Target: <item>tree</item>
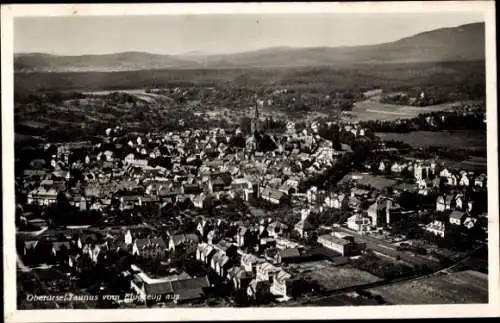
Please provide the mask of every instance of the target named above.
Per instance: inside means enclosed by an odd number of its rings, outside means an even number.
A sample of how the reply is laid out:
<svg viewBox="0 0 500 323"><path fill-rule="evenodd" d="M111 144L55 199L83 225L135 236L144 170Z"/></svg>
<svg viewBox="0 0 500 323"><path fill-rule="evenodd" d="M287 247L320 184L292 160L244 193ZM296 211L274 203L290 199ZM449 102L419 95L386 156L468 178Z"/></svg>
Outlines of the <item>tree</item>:
<svg viewBox="0 0 500 323"><path fill-rule="evenodd" d="M398 202L403 209L407 210L415 210L418 208L419 202L418 196L412 192L404 191L400 196L398 200Z"/></svg>

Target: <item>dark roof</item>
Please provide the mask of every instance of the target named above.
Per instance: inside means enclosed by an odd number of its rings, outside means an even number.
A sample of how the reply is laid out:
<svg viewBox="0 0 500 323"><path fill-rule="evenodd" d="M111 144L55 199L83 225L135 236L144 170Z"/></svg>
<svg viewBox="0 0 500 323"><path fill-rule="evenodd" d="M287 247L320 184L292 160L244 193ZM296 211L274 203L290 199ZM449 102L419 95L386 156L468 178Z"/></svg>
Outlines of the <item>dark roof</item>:
<svg viewBox="0 0 500 323"><path fill-rule="evenodd" d="M200 190L201 188L197 183L194 183L190 184L184 184L183 186L185 191L186 190Z"/></svg>
<svg viewBox="0 0 500 323"><path fill-rule="evenodd" d="M171 240L174 244L176 246L186 242L198 242L199 240L198 236L195 234L179 234L177 235L173 235L171 236Z"/></svg>
<svg viewBox="0 0 500 323"><path fill-rule="evenodd" d="M230 185L232 181L232 177L230 173L218 173L214 174L211 174L210 177L213 183L214 184L218 184L226 186L228 186Z"/></svg>
<svg viewBox="0 0 500 323"><path fill-rule="evenodd" d="M289 248L287 249L281 250L280 249L279 254L282 259L285 258L291 258L300 257L301 255L300 251L296 248Z"/></svg>
<svg viewBox="0 0 500 323"><path fill-rule="evenodd" d="M269 187L265 187L262 191L261 196L265 196L271 198L279 200L286 195L284 192Z"/></svg>
<svg viewBox="0 0 500 323"><path fill-rule="evenodd" d="M63 246L64 246L69 249L70 247L70 243L67 241L62 241L64 242L59 241L57 242L53 242L52 244L52 248L56 251L60 251Z"/></svg>
<svg viewBox="0 0 500 323"><path fill-rule="evenodd" d="M460 219L465 216L465 212L463 212L455 210L455 211L452 212L449 217L455 219Z"/></svg>
<svg viewBox="0 0 500 323"><path fill-rule="evenodd" d="M352 242L345 239L340 238L327 234L328 235L323 235L318 238L321 238L327 240L334 243L338 245L348 245L352 243Z"/></svg>
<svg viewBox="0 0 500 323"><path fill-rule="evenodd" d="M216 247L222 250L226 251L230 248L234 246L236 246L235 245L225 240L222 240L217 243Z"/></svg>
<svg viewBox="0 0 500 323"><path fill-rule="evenodd" d="M175 291L194 289L209 287L210 285L209 281L207 276L203 276L201 277L184 279L172 281L172 286Z"/></svg>
<svg viewBox="0 0 500 323"><path fill-rule="evenodd" d="M146 294L173 294L174 290L172 284L174 282L168 281L159 283L151 284L145 284L145 288Z"/></svg>
<svg viewBox="0 0 500 323"><path fill-rule="evenodd" d="M148 239L150 238L146 238L142 239L138 239L135 241L135 245L136 243L138 249L140 249L149 246L154 246L159 245L157 246L164 249L166 248L166 244L162 238L156 238Z"/></svg>
<svg viewBox="0 0 500 323"><path fill-rule="evenodd" d="M173 281L171 285L176 296L178 301L181 301L195 299L202 297L204 292L203 289L209 287L210 285L207 275L202 277L200 277Z"/></svg>

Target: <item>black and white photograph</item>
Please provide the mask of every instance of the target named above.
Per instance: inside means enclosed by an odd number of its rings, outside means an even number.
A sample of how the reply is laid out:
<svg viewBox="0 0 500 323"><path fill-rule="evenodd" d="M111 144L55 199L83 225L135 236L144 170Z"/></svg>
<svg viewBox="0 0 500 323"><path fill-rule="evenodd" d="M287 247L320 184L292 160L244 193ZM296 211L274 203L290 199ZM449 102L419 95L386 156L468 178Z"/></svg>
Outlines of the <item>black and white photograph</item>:
<svg viewBox="0 0 500 323"><path fill-rule="evenodd" d="M90 320L95 313L138 320L151 319L147 313L192 320L252 317L260 312L268 319L282 317L349 316L392 317L402 308L408 315L437 316L498 315L498 185L495 26L493 1L450 2L335 3L104 5L52 5L2 6L2 100L4 264L4 296L11 302L6 322L54 320Z"/></svg>

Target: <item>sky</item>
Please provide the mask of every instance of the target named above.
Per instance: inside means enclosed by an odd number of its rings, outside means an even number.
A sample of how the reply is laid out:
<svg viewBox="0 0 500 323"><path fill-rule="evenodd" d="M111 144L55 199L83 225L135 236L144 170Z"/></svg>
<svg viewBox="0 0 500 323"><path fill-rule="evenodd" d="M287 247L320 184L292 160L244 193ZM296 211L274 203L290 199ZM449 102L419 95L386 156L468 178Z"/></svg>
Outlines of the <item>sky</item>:
<svg viewBox="0 0 500 323"><path fill-rule="evenodd" d="M375 44L393 41L422 32L445 27L452 27L485 20L479 12L462 12L398 14L385 13L369 14L338 13L318 14L259 14L189 15L143 16L108 16L28 17L16 18L14 22L14 52L19 53L30 53L35 52L62 55L104 54L131 51L178 55L194 52L208 54L234 53L271 47L286 46L294 47L349 46Z"/></svg>

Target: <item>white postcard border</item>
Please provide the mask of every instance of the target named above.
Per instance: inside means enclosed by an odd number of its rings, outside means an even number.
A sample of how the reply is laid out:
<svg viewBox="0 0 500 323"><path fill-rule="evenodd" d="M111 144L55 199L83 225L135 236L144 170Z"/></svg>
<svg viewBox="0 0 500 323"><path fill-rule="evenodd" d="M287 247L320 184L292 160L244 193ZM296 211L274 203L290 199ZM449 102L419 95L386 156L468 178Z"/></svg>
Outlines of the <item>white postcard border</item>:
<svg viewBox="0 0 500 323"><path fill-rule="evenodd" d="M494 317L500 314L499 291L500 287L499 268L498 165L496 74L495 14L493 1L479 1L413 2L314 3L181 4L112 4L44 5L17 5L1 6L2 26L1 30L2 48L2 135L3 208L4 230L3 234L4 260L4 317L7 322L115 321L200 320L324 319L329 318L380 318L463 317ZM484 13L486 28L487 120L489 227L489 303L477 305L412 305L341 307L259 308L194 308L131 310L16 310L16 266L14 213L15 209L13 155L14 150L13 107L13 18L24 16L113 15L207 14L264 13L307 13L344 12L371 13L376 12L441 12L476 11Z"/></svg>

